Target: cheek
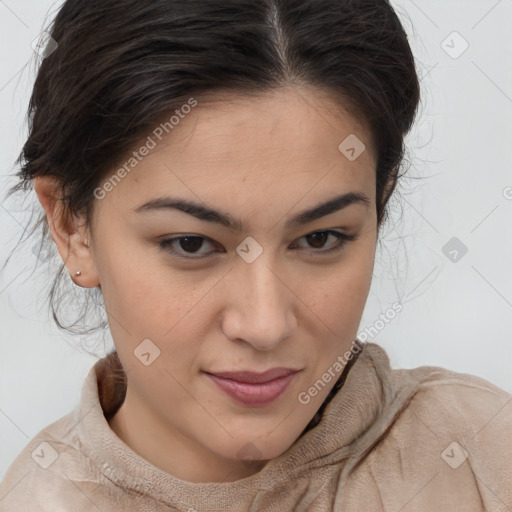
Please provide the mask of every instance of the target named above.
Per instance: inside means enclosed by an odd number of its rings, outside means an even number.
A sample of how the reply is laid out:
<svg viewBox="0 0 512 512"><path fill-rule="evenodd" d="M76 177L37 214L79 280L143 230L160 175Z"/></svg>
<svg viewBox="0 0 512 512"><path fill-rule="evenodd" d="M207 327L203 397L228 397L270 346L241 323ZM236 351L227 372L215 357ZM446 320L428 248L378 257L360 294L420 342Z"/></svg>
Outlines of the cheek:
<svg viewBox="0 0 512 512"><path fill-rule="evenodd" d="M313 273L309 279L303 280L297 294L303 302L316 317L319 324L325 323L333 332L340 334L348 329L357 328L366 303L371 283L372 271L372 262L368 260L362 255L356 253L349 259L341 260L339 264L331 267L326 273Z"/></svg>
<svg viewBox="0 0 512 512"><path fill-rule="evenodd" d="M168 269L158 263L160 259L157 247L150 247L135 241L133 235L112 229L119 234L115 238L106 232L102 232L98 245L102 249L99 254L95 255L95 262L98 270L102 291L107 309L110 314L121 322L127 331L137 331L147 323L154 325L155 320L170 323L172 318L166 319L166 311L176 311L175 306L179 306L180 290L176 290Z"/></svg>
<svg viewBox="0 0 512 512"><path fill-rule="evenodd" d="M168 265L162 264L148 263L148 249L144 251L145 260L134 251L123 251L116 247L102 262L102 287L111 333L120 356L128 369L132 364L139 365L133 354L144 340L149 339L157 348L153 349L160 357L154 361L164 365L171 371L181 373L185 367L194 365L195 354L199 353L199 344L205 337L205 320L208 316L207 310L211 297L207 294L216 282L201 278L192 278L192 273L177 272ZM119 256L124 252L124 258ZM112 263L119 260L119 264Z"/></svg>

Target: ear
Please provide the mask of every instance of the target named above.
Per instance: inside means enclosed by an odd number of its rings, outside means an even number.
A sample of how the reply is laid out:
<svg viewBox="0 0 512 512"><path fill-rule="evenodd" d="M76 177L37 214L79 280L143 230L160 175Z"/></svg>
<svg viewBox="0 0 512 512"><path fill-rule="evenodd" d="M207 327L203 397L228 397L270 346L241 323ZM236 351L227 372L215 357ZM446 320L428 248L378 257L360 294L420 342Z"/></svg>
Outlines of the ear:
<svg viewBox="0 0 512 512"><path fill-rule="evenodd" d="M50 230L60 255L75 284L82 287L90 288L99 286L99 280L91 248L89 229L85 226L85 220L83 216L75 216L71 218L65 215L62 201L59 197L59 182L52 176L38 176L33 179L34 189L41 204L46 213ZM75 271L80 271L81 275L76 275Z"/></svg>

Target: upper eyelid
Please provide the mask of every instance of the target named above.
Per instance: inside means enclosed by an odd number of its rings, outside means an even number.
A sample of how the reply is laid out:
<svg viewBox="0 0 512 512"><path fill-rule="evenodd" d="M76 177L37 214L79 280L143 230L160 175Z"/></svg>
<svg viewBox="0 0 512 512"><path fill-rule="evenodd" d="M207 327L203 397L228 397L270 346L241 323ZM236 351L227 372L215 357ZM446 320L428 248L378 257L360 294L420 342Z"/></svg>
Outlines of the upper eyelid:
<svg viewBox="0 0 512 512"><path fill-rule="evenodd" d="M206 236L189 233L162 239L158 244L162 250L167 252L171 255L183 261L201 261L209 258L211 254L220 251L208 251L204 253L188 253L182 250L173 248L172 246L174 242L186 237L197 238L208 241L214 245L219 243ZM359 234L349 234L333 229L324 229L309 232L295 239L292 243L295 245L297 241L316 233L327 233L337 239L337 245L326 249L311 250L315 257L327 256L331 254L336 254L344 248L349 243L359 239ZM298 250L307 251L306 247ZM165 245L169 245L170 249L166 249Z"/></svg>
<svg viewBox="0 0 512 512"><path fill-rule="evenodd" d="M213 245L223 245L218 242L205 235L201 235L192 233L188 233L161 239L158 243L169 242L175 242L187 237L194 238L199 238L205 240L209 242ZM334 236L339 235L335 237L343 241L349 241L347 240L343 240L344 237L353 238L357 238L357 236L353 235L352 236L334 229L319 229L307 233L293 240L294 242L310 235L318 233L327 233Z"/></svg>
<svg viewBox="0 0 512 512"><path fill-rule="evenodd" d="M193 238L200 238L208 241L214 244L220 244L220 243L207 236L193 233L187 233L169 237L161 236L159 241L172 241L177 240L188 237ZM329 234L336 233L341 235L350 236L346 233L332 229L320 229L309 232L294 239L294 241L316 233L323 233L328 232Z"/></svg>

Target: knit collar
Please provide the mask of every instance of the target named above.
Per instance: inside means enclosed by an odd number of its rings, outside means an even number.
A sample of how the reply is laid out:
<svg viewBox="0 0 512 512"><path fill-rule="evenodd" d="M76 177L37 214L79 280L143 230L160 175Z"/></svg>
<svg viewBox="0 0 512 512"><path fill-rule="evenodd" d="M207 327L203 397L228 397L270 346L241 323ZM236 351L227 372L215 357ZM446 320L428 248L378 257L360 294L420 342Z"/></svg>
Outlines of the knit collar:
<svg viewBox="0 0 512 512"><path fill-rule="evenodd" d="M268 462L260 471L249 477L234 482L218 483L194 483L179 479L153 465L132 450L112 431L105 417L99 399L96 369L102 360L98 361L90 371L83 385L80 403L74 413L74 424L84 453L105 477L128 492L148 495L168 505L181 509L191 507L201 510L207 502L211 510L231 510L234 496L240 506L240 500L252 503L255 494L260 490L269 491L269 486L302 470L306 473L324 465L339 463L350 457L356 459L362 456L385 430L403 399L397 399L391 375L388 357L382 348L372 343L364 343L358 358L350 368L341 387L326 406L318 424L298 438L293 445L280 456Z"/></svg>

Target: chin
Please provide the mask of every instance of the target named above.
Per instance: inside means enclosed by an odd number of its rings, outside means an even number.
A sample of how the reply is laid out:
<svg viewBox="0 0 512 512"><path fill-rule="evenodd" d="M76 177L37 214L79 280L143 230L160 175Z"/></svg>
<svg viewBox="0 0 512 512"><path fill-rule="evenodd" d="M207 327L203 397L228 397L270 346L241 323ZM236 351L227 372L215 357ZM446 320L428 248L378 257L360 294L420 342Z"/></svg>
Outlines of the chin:
<svg viewBox="0 0 512 512"><path fill-rule="evenodd" d="M295 438L276 438L272 439L268 438L266 433L259 435L249 439L246 435L243 439L238 440L234 443L237 448L234 453L232 451L231 455L233 458L251 461L260 461L264 462L279 457L294 443Z"/></svg>

